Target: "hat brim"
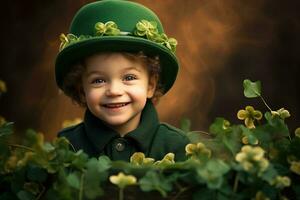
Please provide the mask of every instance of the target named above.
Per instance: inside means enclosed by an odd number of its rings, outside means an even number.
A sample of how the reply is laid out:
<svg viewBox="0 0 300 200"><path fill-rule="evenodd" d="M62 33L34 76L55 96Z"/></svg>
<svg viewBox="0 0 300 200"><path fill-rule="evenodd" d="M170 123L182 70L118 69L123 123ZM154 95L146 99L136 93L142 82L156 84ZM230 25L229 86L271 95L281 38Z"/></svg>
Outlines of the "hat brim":
<svg viewBox="0 0 300 200"><path fill-rule="evenodd" d="M130 36L105 36L99 37L91 38L71 44L63 49L57 56L55 66L55 72L57 85L62 89L63 81L64 77L71 69L74 64L88 56L93 54L97 52L136 52L143 51L146 55L153 56L159 56L161 69L160 78L160 82L163 87L163 93L165 94L172 86L175 81L178 72L179 64L177 60L175 55L168 49L164 46L153 42L146 39Z"/></svg>

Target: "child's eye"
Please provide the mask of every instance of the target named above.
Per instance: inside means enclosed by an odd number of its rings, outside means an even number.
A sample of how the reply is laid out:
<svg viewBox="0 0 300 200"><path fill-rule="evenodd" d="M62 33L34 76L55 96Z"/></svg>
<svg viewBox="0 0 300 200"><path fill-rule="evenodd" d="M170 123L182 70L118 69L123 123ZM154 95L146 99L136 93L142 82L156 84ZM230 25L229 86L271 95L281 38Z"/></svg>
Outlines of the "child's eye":
<svg viewBox="0 0 300 200"><path fill-rule="evenodd" d="M103 79L98 78L91 81L93 82L90 83L95 84L101 84L105 82Z"/></svg>
<svg viewBox="0 0 300 200"><path fill-rule="evenodd" d="M126 75L125 74L124 80L127 81L136 80L137 78L137 76L130 74Z"/></svg>

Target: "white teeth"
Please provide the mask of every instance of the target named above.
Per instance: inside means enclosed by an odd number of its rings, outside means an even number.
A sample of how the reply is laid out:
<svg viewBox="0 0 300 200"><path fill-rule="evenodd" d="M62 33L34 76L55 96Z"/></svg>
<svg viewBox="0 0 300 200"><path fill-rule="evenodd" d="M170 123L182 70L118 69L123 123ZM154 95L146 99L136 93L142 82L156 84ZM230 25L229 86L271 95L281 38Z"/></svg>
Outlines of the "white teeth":
<svg viewBox="0 0 300 200"><path fill-rule="evenodd" d="M127 103L123 103L121 104L106 104L103 106L110 108L115 108L122 107L126 105L127 105Z"/></svg>

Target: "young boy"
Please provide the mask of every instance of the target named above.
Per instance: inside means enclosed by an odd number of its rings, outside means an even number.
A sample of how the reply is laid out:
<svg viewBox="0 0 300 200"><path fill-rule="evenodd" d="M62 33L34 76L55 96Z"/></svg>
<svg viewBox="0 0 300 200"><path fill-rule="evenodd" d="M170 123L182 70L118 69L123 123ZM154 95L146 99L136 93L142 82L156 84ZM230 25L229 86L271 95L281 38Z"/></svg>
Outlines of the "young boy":
<svg viewBox="0 0 300 200"><path fill-rule="evenodd" d="M159 19L151 10L137 3L120 0L104 0L88 4L81 8L74 17L70 27L70 33L66 35L62 34L60 38L62 42L56 60L55 72L57 84L69 97L80 105L87 108L83 122L75 126L61 130L58 135L66 137L70 142L75 150L83 149L89 156L97 157L101 155L107 155L113 160L122 160L129 161L131 155L135 152L142 152L147 156L159 161L166 154L170 152L174 153L176 161L185 160L185 147L189 142L188 138L179 130L165 123L160 123L153 103L161 95L165 94L172 86L176 78L178 70L178 64L175 54L176 40L166 35Z"/></svg>

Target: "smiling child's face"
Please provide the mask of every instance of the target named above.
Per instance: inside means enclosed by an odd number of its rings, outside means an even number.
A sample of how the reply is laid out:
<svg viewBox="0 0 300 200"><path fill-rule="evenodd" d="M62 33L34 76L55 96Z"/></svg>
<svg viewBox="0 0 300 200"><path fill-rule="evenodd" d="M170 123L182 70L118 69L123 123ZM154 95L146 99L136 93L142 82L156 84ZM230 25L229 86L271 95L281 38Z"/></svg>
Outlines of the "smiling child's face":
<svg viewBox="0 0 300 200"><path fill-rule="evenodd" d="M120 53L103 53L101 54L97 54L87 58L85 61L86 69L82 79L85 101L90 111L110 127L122 135L124 135L137 127L139 123L142 111L146 103L147 98L151 98L154 93L156 85L156 77L149 77L149 74L145 65L142 61L130 59Z"/></svg>

